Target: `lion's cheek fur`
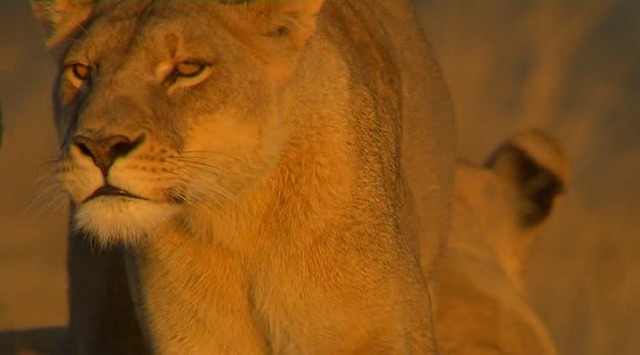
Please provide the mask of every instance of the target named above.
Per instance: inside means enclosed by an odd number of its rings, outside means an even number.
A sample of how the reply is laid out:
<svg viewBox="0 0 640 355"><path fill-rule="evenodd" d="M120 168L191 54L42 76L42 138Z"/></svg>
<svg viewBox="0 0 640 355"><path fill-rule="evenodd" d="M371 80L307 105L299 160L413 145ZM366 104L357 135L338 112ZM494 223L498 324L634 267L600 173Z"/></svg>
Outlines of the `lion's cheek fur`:
<svg viewBox="0 0 640 355"><path fill-rule="evenodd" d="M80 203L89 196L98 188L103 185L103 178L99 170L90 159L83 158L81 153L77 148L72 146L69 153L70 159L65 160L58 168L57 175L57 180L65 188L73 202Z"/></svg>

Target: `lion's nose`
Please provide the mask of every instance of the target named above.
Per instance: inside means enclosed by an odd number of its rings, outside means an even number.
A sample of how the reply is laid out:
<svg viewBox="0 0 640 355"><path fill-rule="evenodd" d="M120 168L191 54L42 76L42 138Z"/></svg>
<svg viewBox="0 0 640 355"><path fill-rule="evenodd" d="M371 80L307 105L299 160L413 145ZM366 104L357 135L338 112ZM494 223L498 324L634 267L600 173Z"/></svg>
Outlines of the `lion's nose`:
<svg viewBox="0 0 640 355"><path fill-rule="evenodd" d="M73 138L72 142L84 155L91 157L95 165L101 170L102 174L106 177L111 166L117 158L126 156L128 154L140 143L141 139L137 139L134 141L123 135L115 135L97 140L82 135L78 135Z"/></svg>

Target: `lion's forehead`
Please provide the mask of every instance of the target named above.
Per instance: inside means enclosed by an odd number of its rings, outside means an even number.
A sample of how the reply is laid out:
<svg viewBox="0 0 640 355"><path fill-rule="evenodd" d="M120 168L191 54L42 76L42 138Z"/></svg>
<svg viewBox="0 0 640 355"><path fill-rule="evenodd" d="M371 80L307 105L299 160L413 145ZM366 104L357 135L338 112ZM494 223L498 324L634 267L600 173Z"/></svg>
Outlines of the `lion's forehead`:
<svg viewBox="0 0 640 355"><path fill-rule="evenodd" d="M182 5L173 2L121 1L112 0L104 4L100 3L102 7L95 11L93 18L84 29L67 54L67 58L79 57L84 60L93 61L107 60L111 58L123 58L123 54L132 55L152 55L158 57L174 57L183 52L199 57L211 58L215 56L216 49L224 43L223 38L228 35L225 26L216 25L217 17L206 4L192 4L180 2ZM197 6L199 11L186 11L181 6Z"/></svg>

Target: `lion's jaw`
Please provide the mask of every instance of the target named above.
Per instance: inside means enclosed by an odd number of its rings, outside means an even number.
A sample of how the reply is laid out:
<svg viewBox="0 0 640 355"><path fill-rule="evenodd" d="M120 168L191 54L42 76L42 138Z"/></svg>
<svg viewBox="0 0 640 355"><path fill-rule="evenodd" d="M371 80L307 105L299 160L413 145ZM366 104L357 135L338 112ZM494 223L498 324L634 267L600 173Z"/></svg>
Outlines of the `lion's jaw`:
<svg viewBox="0 0 640 355"><path fill-rule="evenodd" d="M117 161L111 168L105 178L100 170L89 157L80 153L76 147L71 147L69 156L61 165L58 177L73 201L75 206L73 217L73 227L84 231L102 244L110 244L119 242L136 243L146 236L152 234L161 225L177 215L181 211L180 205L163 200L158 184L153 181L151 176L147 174L147 179L141 179L138 170L130 167L135 158ZM113 194L99 192L106 187L112 188ZM144 164L143 159L137 159L139 164ZM145 171L147 167L142 166L141 171Z"/></svg>
<svg viewBox="0 0 640 355"><path fill-rule="evenodd" d="M97 238L101 244L107 244L123 242L130 244L138 244L142 238L155 233L162 224L168 221L178 213L179 209L172 205L132 199L124 197L100 197L93 201L88 202L78 207L74 215L74 227L80 229Z"/></svg>

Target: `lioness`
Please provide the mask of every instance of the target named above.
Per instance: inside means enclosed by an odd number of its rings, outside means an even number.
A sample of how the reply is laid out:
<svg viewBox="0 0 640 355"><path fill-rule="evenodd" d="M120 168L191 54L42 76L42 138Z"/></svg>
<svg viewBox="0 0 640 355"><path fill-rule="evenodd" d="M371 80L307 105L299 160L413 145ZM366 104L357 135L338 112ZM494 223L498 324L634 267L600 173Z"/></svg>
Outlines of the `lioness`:
<svg viewBox="0 0 640 355"><path fill-rule="evenodd" d="M72 351L82 353L140 353L144 347L130 321L134 308L153 352L167 354L255 354L435 353L435 343L427 281L447 226L453 167L453 122L449 97L437 65L408 4L399 0L141 1L114 0L31 0L60 68L54 96L56 121L62 148L59 179L73 201L69 251ZM91 243L116 247L100 255L92 255ZM128 302L126 275L136 307Z"/></svg>
<svg viewBox="0 0 640 355"><path fill-rule="evenodd" d="M555 346L543 323L538 318L525 296L522 269L530 248L541 227L551 214L558 196L563 192L567 183L567 162L558 144L546 134L539 131L530 131L515 136L497 149L482 167L462 161L456 167L451 233L438 268L435 285L436 325L440 349L444 354L477 355L487 354L556 355Z"/></svg>

